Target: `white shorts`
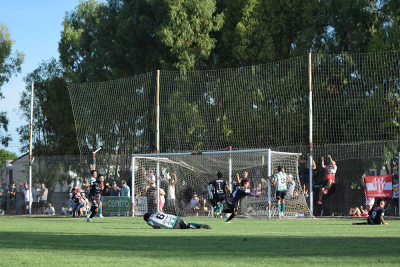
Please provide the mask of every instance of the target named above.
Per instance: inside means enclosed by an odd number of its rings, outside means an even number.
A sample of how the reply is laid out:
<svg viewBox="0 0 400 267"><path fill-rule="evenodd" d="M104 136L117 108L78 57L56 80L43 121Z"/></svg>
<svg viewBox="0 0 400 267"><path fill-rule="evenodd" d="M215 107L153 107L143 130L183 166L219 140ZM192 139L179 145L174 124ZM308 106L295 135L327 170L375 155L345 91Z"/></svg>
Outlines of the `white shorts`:
<svg viewBox="0 0 400 267"><path fill-rule="evenodd" d="M366 198L366 206L370 205L374 205L375 199L373 198Z"/></svg>

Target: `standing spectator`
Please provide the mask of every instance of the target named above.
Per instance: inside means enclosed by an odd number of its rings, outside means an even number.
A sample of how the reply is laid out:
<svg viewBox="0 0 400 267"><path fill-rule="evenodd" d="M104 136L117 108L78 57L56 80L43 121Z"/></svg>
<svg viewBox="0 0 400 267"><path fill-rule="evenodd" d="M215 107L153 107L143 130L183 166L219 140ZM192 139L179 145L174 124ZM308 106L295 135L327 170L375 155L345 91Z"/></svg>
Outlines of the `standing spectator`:
<svg viewBox="0 0 400 267"><path fill-rule="evenodd" d="M80 216L80 210L78 208L81 203L81 197L80 193L76 193L76 189L74 188L72 188L72 196L71 198L74 204L72 210L72 214L74 219L75 218L76 210L78 210L78 219Z"/></svg>
<svg viewBox="0 0 400 267"><path fill-rule="evenodd" d="M375 198L373 197L367 197L367 191L368 191L365 180L365 174L363 174L361 181L362 185L364 188L364 192L366 201L365 203L366 207L366 211L369 212L372 208L375 202Z"/></svg>
<svg viewBox="0 0 400 267"><path fill-rule="evenodd" d="M7 200L8 190L6 188L6 184L4 183L2 183L0 190L0 203L1 215L5 215L6 211L7 204Z"/></svg>
<svg viewBox="0 0 400 267"><path fill-rule="evenodd" d="M328 193L328 191L335 182L335 175L337 171L337 167L336 163L329 154L328 157L330 160L329 166L324 164L324 159L323 157L321 158L322 162L322 166L325 170L325 174L323 183L320 189L319 195L319 199L317 203L318 204L322 204L322 197Z"/></svg>
<svg viewBox="0 0 400 267"><path fill-rule="evenodd" d="M278 173L274 175L274 177L271 181L274 186L276 186L276 195L277 203L278 217L280 220L283 215L285 208L285 199L287 188L287 175L284 171L284 169L282 166L278 166L277 171L278 169Z"/></svg>
<svg viewBox="0 0 400 267"><path fill-rule="evenodd" d="M308 196L309 185L310 175L310 157L308 153L307 155L307 159L305 163L305 166L302 168L300 178L301 186L303 193L307 198ZM313 159L312 165L312 169L314 170L316 169L316 165L314 160Z"/></svg>
<svg viewBox="0 0 400 267"><path fill-rule="evenodd" d="M174 176L174 179L171 179L168 181L163 180L163 181L166 185L168 189L167 202L168 210L166 211L170 212L174 212L175 210L175 198L176 200L175 191L177 181L177 177L175 173L172 173L172 176Z"/></svg>
<svg viewBox="0 0 400 267"><path fill-rule="evenodd" d="M393 177L392 190L393 190L392 197L394 199L398 199L399 197L399 185L397 177Z"/></svg>
<svg viewBox="0 0 400 267"><path fill-rule="evenodd" d="M8 192L9 196L9 211L10 215L12 215L14 210L16 216L16 187L15 182L12 182L11 187Z"/></svg>
<svg viewBox="0 0 400 267"><path fill-rule="evenodd" d="M293 176L290 174L289 173L287 180L287 196L289 197L293 197L298 195L298 192L293 191L295 190L296 183L293 179Z"/></svg>
<svg viewBox="0 0 400 267"><path fill-rule="evenodd" d="M223 210L223 203L225 202L226 194L230 194L230 189L226 182L223 178L222 179L223 175L221 172L217 172L217 179L212 182L211 183L213 187L211 190L213 191L214 213L215 217L219 215Z"/></svg>
<svg viewBox="0 0 400 267"><path fill-rule="evenodd" d="M130 187L127 185L125 180L122 180L121 193L121 197L130 197ZM129 208L125 213L124 211L124 216L129 216Z"/></svg>
<svg viewBox="0 0 400 267"><path fill-rule="evenodd" d="M35 184L34 187L34 189L32 189L32 194L33 198L32 203L32 214L39 214L39 199L38 195L40 191L38 188L38 184Z"/></svg>
<svg viewBox="0 0 400 267"><path fill-rule="evenodd" d="M45 214L45 211L47 204L48 189L46 188L44 182L43 184L42 182L40 191L38 195L40 197L39 202L39 208L42 208L42 214Z"/></svg>
<svg viewBox="0 0 400 267"><path fill-rule="evenodd" d="M24 215L25 213L25 209L29 209L29 205L31 200L32 202L32 193L29 186L28 182L25 182L24 184L24 188L22 188L22 182L20 185L20 189L21 195L24 199L22 206L22 213L20 214Z"/></svg>
<svg viewBox="0 0 400 267"><path fill-rule="evenodd" d="M120 188L118 187L116 182L114 181L112 185L111 187L110 185L109 192L109 196L119 196Z"/></svg>
<svg viewBox="0 0 400 267"><path fill-rule="evenodd" d="M155 177L153 173L153 170L150 170L150 175L145 178L145 179L147 183L147 184L145 188L145 192L147 193L148 189L152 187L153 188L157 187L156 186L155 181L156 181Z"/></svg>
<svg viewBox="0 0 400 267"><path fill-rule="evenodd" d="M45 214L50 215L55 215L55 210L51 203L49 203L47 208L45 210Z"/></svg>
<svg viewBox="0 0 400 267"><path fill-rule="evenodd" d="M72 208L74 204L73 200L72 200L71 196L69 196L67 202L65 203L67 204L62 207L62 212L64 215L68 215L72 212Z"/></svg>
<svg viewBox="0 0 400 267"><path fill-rule="evenodd" d="M238 183L239 184L242 182L240 181L244 179L249 180L248 176L248 172L246 171L243 172L243 176L244 177L240 178L238 173L237 172L236 176Z"/></svg>
<svg viewBox="0 0 400 267"><path fill-rule="evenodd" d="M157 207L157 201L158 199L159 207L159 211L162 212L163 212L163 209L165 201L165 191L161 188L159 188L159 193L157 193L157 189L154 194L154 201L156 209Z"/></svg>

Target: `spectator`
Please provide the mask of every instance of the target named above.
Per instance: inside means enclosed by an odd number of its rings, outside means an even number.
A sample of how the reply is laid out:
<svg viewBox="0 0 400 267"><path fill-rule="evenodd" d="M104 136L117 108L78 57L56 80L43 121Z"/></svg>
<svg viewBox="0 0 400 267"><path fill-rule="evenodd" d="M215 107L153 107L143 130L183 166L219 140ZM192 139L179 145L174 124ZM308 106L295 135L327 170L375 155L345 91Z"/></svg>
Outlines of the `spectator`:
<svg viewBox="0 0 400 267"><path fill-rule="evenodd" d="M360 210L358 207L352 208L350 208L349 215L352 216L358 217L360 216L364 216L364 217L368 216L368 211L364 210L362 206L361 205Z"/></svg>
<svg viewBox="0 0 400 267"><path fill-rule="evenodd" d="M305 163L306 163L304 167L301 171L300 180L303 193L307 198L308 196L309 185L310 175L310 158L308 153L307 155L307 159ZM312 166L313 166L312 169L314 170L316 169L316 165L314 160L313 159Z"/></svg>
<svg viewBox="0 0 400 267"><path fill-rule="evenodd" d="M120 192L121 192L121 197L130 197L130 187L127 185L125 180L122 180L122 184ZM124 211L124 216L129 216L129 208L125 213Z"/></svg>
<svg viewBox="0 0 400 267"><path fill-rule="evenodd" d="M42 208L42 214L45 214L45 211L47 204L48 189L46 188L44 182L43 184L42 182L40 191L38 195L40 197L39 202L39 208Z"/></svg>
<svg viewBox="0 0 400 267"><path fill-rule="evenodd" d="M293 197L298 195L298 192L293 191L295 190L296 183L293 179L293 176L290 174L289 173L287 180L287 196L289 197Z"/></svg>
<svg viewBox="0 0 400 267"><path fill-rule="evenodd" d="M248 172L246 171L243 172L243 176L240 180L239 174L237 172L236 176L238 183L239 184L242 182L240 181L244 179L249 180L248 176Z"/></svg>
<svg viewBox="0 0 400 267"><path fill-rule="evenodd" d="M255 195L258 195L262 193L260 192L259 191L259 187L257 186L255 186L250 192ZM249 196L245 198L253 199L256 197L249 195L251 196Z"/></svg>
<svg viewBox="0 0 400 267"><path fill-rule="evenodd" d="M70 215L68 214L72 213L72 208L74 204L73 200L72 199L70 194L69 196L65 206L62 207L62 213L65 215Z"/></svg>
<svg viewBox="0 0 400 267"><path fill-rule="evenodd" d="M385 209L384 215L387 216L392 216L393 214L393 208L389 202L386 211Z"/></svg>
<svg viewBox="0 0 400 267"><path fill-rule="evenodd" d="M81 194L81 202L78 207L78 212L81 214L77 217L80 217L80 215L84 214L86 210L86 213L89 206L89 201L86 197L85 193L81 193L80 196Z"/></svg>
<svg viewBox="0 0 400 267"><path fill-rule="evenodd" d="M171 179L168 181L163 180L163 181L166 185L168 190L167 201L168 210L166 211L170 211L174 212L175 210L175 198L176 200L175 191L177 181L177 177L175 173L172 173L172 176L174 176L174 179Z"/></svg>
<svg viewBox="0 0 400 267"><path fill-rule="evenodd" d="M157 194L157 190L155 191L154 196L154 202L156 209L157 207L157 200L158 198L159 207L159 211L162 212L163 212L163 209L165 201L165 191L161 188L159 188L159 194Z"/></svg>
<svg viewBox="0 0 400 267"><path fill-rule="evenodd" d="M191 216L194 212L198 217L198 212L200 208L199 207L199 197L198 199L196 192L195 194L194 192L193 197L190 201L189 205L186 208L186 212L190 214Z"/></svg>
<svg viewBox="0 0 400 267"><path fill-rule="evenodd" d="M317 203L318 204L322 204L322 197L328 193L328 191L335 182L335 175L337 171L337 167L336 163L329 154L328 157L330 160L329 166L324 164L324 159L322 156L322 168L326 169L325 170L325 173L324 180L320 189L319 195L319 199Z"/></svg>
<svg viewBox="0 0 400 267"><path fill-rule="evenodd" d="M81 192L82 191L78 188L76 182L74 185L73 183L73 188L75 188L75 192L80 194Z"/></svg>
<svg viewBox="0 0 400 267"><path fill-rule="evenodd" d="M32 201L32 195L28 182L25 182L24 185L20 184L20 189L21 195L24 199L22 206L22 213L20 213L24 216L26 208L28 211L29 207L30 201ZM23 187L25 188L22 188Z"/></svg>
<svg viewBox="0 0 400 267"><path fill-rule="evenodd" d="M370 211L373 206L375 202L375 198L373 197L367 197L367 191L368 191L365 180L365 174L363 174L361 181L363 188L364 186L364 191L366 202L365 202L367 214Z"/></svg>
<svg viewBox="0 0 400 267"><path fill-rule="evenodd" d="M208 208L206 206L206 199L203 198L203 196L199 196L199 212L203 214L204 216L208 210Z"/></svg>
<svg viewBox="0 0 400 267"><path fill-rule="evenodd" d="M50 215L55 215L55 210L51 203L49 203L47 208L45 210L45 214Z"/></svg>
<svg viewBox="0 0 400 267"><path fill-rule="evenodd" d="M155 182L156 180L152 170L150 170L150 175L145 178L145 179L147 183L146 188L145 186L145 191L147 194L148 189L152 187L155 188L156 186Z"/></svg>
<svg viewBox="0 0 400 267"><path fill-rule="evenodd" d="M16 187L15 182L12 182L11 185L11 187L8 192L9 196L9 211L10 215L12 215L14 210L15 216L16 214Z"/></svg>
<svg viewBox="0 0 400 267"><path fill-rule="evenodd" d="M6 211L7 204L7 200L8 190L6 188L6 184L4 183L2 183L0 190L0 203L1 215L5 215Z"/></svg>
<svg viewBox="0 0 400 267"><path fill-rule="evenodd" d="M80 193L76 193L76 189L74 188L72 188L72 196L71 198L74 203L72 210L73 219L74 217L75 219L76 211L77 209L78 214L78 218L80 218L80 210L78 208L82 201L81 202L81 197Z"/></svg>
<svg viewBox="0 0 400 267"><path fill-rule="evenodd" d="M35 184L34 187L34 189L32 189L32 194L33 198L32 203L32 214L39 214L39 199L38 195L40 191L38 188L38 184Z"/></svg>
<svg viewBox="0 0 400 267"><path fill-rule="evenodd" d="M110 185L109 192L109 196L119 196L120 188L118 187L116 182L114 181L112 185L111 187Z"/></svg>

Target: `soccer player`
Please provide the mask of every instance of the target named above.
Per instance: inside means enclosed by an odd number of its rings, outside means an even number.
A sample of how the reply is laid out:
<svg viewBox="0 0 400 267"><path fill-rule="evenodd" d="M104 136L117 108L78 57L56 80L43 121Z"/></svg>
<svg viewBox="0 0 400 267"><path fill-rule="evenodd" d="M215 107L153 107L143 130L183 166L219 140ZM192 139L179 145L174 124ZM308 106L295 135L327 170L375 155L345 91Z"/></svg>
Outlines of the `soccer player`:
<svg viewBox="0 0 400 267"><path fill-rule="evenodd" d="M382 224L387 225L387 224L384 220L384 212L385 200L383 199L379 199L378 202L379 203L378 206L374 206L368 213L367 222L359 223L357 223L353 222L353 225L362 225L366 224L373 225L378 225Z"/></svg>
<svg viewBox="0 0 400 267"><path fill-rule="evenodd" d="M239 185L236 186L234 191L230 194L227 201L228 207L229 208L224 210L225 213L231 213L230 217L227 219L225 223L230 223L231 220L236 216L238 207L238 202L239 202L241 198L248 195L259 198L260 196L261 195L256 195L250 192L250 182L246 179L242 179Z"/></svg>
<svg viewBox="0 0 400 267"><path fill-rule="evenodd" d="M320 189L319 195L319 199L317 203L318 204L322 204L322 199L323 195L326 195L331 186L335 183L335 175L337 171L337 167L336 163L329 154L328 157L330 160L329 166L324 164L324 160L323 156L322 159L321 157L322 163L321 167L325 169L325 174L323 183Z"/></svg>
<svg viewBox="0 0 400 267"><path fill-rule="evenodd" d="M161 212L156 212L152 214L148 213L144 214L143 218L147 223L149 225L156 229L164 228L165 229L200 229L202 228L207 229L211 229L210 225L191 223L187 223L177 216L172 215L163 213Z"/></svg>
<svg viewBox="0 0 400 267"><path fill-rule="evenodd" d="M103 189L109 187L108 183L104 184L104 176L100 173L97 179L97 180L90 185L89 197L89 201L91 204L91 209L90 207L91 212L89 218L87 218L87 222L92 222L92 219L97 213L101 207L101 203L100 199L101 193Z"/></svg>
<svg viewBox="0 0 400 267"><path fill-rule="evenodd" d="M282 166L278 166L277 171L278 169L278 173L273 176L275 177L271 179L271 183L275 186L276 186L276 191L277 207L279 219L283 216L283 213L285 209L285 199L287 188L287 174L283 171L285 171L283 167Z"/></svg>
<svg viewBox="0 0 400 267"><path fill-rule="evenodd" d="M231 192L230 191L229 187L224 179L222 179L223 176L221 172L217 172L217 179L212 182L211 183L212 187L211 189L213 193L213 199L214 215L215 217L219 215L223 210L223 203L225 202L226 194Z"/></svg>

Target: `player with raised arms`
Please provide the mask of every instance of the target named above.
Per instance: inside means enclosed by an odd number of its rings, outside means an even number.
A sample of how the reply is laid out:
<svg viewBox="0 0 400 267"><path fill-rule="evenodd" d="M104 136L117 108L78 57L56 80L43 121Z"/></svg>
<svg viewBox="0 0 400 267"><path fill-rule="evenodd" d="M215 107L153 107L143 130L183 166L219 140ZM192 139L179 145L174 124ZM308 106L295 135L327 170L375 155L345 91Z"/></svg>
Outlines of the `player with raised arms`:
<svg viewBox="0 0 400 267"><path fill-rule="evenodd" d="M236 216L238 207L238 204L241 198L248 195L258 198L261 196L251 193L249 188L250 186L250 182L246 179L242 179L240 183L240 185L236 186L234 191L229 195L227 202L229 208L224 210L225 213L231 213L230 217L224 222L229 224L231 220Z"/></svg>
<svg viewBox="0 0 400 267"><path fill-rule="evenodd" d="M188 223L183 220L177 216L172 215L163 213L161 212L157 212L153 213L148 213L144 214L143 218L147 223L149 225L156 229L162 229L160 228L169 229L202 229L200 228L207 229L211 229L210 225L192 223Z"/></svg>

